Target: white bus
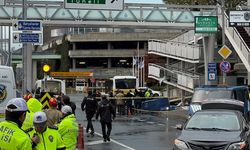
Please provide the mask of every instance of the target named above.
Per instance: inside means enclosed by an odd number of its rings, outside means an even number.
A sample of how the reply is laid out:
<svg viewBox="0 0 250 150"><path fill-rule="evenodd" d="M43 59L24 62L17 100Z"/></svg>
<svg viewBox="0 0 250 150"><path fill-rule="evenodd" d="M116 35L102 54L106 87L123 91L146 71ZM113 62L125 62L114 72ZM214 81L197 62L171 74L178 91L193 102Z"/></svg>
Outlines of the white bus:
<svg viewBox="0 0 250 150"><path fill-rule="evenodd" d="M13 69L12 67L4 66L0 65L0 113L4 113L4 108L9 100L18 96L17 95L16 83Z"/></svg>
<svg viewBox="0 0 250 150"><path fill-rule="evenodd" d="M137 78L134 76L114 76L112 79L112 92L115 93L118 89L123 91L124 93L125 94L129 92L129 90L132 90L134 93L134 90L138 87L137 82Z"/></svg>
<svg viewBox="0 0 250 150"><path fill-rule="evenodd" d="M76 78L75 86L76 90L76 91L83 92L84 88L88 87L88 82L84 80L86 79L79 78Z"/></svg>

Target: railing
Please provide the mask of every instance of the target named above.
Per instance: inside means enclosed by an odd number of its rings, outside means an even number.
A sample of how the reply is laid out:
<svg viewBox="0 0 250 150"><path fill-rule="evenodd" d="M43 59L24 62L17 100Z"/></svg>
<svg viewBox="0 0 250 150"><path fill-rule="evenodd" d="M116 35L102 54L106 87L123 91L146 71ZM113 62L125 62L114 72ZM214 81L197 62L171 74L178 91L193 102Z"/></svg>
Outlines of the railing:
<svg viewBox="0 0 250 150"><path fill-rule="evenodd" d="M148 71L148 76L149 78L153 78L159 81L159 82L163 82L169 84L173 86L176 86L189 92L193 92L194 88L197 86L201 85L201 81L200 76L192 74L189 74L185 72L182 72L178 70L173 70L172 68L164 67L154 64L149 63L148 67L149 73Z"/></svg>
<svg viewBox="0 0 250 150"><path fill-rule="evenodd" d="M202 35L201 34L195 35L194 30L189 30L189 31L182 34L178 36L172 40L171 41L175 42L179 42L190 43L194 42L202 38Z"/></svg>
<svg viewBox="0 0 250 150"><path fill-rule="evenodd" d="M248 71L249 72L250 72L249 55L250 50L246 43L245 42L242 38L240 34L235 27L229 27L229 20L227 15L225 12L225 33L229 40L233 46L238 55ZM221 20L222 15L219 15L220 19L219 18L219 23L222 27L222 18ZM222 14L220 8L218 8L219 10L219 14Z"/></svg>
<svg viewBox="0 0 250 150"><path fill-rule="evenodd" d="M201 47L200 47L197 45L191 45L181 42L177 42L158 40L152 39L148 41L148 53L151 54L162 55L160 56L168 57L176 59L181 60L192 63L199 63Z"/></svg>

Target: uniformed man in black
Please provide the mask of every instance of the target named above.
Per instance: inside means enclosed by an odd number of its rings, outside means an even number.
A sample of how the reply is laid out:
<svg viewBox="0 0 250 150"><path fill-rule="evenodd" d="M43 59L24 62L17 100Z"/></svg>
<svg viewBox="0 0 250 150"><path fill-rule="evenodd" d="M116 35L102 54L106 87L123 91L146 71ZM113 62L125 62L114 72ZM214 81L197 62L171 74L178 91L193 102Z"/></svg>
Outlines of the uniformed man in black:
<svg viewBox="0 0 250 150"><path fill-rule="evenodd" d="M92 123L92 119L95 114L97 110L98 104L94 93L93 95L91 91L89 91L88 94L88 96L84 98L81 104L81 108L83 112L85 110L86 117L88 122L87 125L86 129L86 133L89 133L89 128L91 131L90 133L93 137L94 133L94 128Z"/></svg>

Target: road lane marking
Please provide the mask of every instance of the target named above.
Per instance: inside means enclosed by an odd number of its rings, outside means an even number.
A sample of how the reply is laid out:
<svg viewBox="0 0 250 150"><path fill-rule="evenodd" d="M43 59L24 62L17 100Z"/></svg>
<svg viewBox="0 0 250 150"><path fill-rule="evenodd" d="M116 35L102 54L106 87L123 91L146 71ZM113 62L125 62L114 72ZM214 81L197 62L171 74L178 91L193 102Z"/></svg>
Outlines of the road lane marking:
<svg viewBox="0 0 250 150"><path fill-rule="evenodd" d="M112 142L125 148L128 150L135 150L135 149L130 147L115 140L111 139L110 138L111 142ZM92 143L92 145L96 144L100 144L100 140L91 142L88 143ZM93 133L101 137L102 137L102 134L98 133L99 132L95 132ZM101 143L105 143L102 141L101 139ZM85 144L88 145L90 144ZM84 129L86 129L85 127Z"/></svg>
<svg viewBox="0 0 250 150"><path fill-rule="evenodd" d="M103 140L100 140L96 141L86 142L86 145L93 145L100 144L104 143Z"/></svg>

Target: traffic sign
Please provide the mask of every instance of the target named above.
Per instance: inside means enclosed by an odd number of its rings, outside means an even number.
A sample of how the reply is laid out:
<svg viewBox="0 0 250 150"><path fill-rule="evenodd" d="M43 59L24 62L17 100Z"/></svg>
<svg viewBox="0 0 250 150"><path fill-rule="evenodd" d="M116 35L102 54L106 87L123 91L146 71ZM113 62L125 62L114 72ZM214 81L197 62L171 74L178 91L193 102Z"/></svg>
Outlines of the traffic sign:
<svg viewBox="0 0 250 150"><path fill-rule="evenodd" d="M228 73L231 69L231 64L227 61L222 61L220 64L220 70L225 73Z"/></svg>
<svg viewBox="0 0 250 150"><path fill-rule="evenodd" d="M216 81L217 77L217 70L216 63L208 63L208 81Z"/></svg>
<svg viewBox="0 0 250 150"><path fill-rule="evenodd" d="M105 10L123 10L124 4L124 0L64 0L64 7L66 8L70 8L87 9L91 9L100 10L98 9Z"/></svg>
<svg viewBox="0 0 250 150"><path fill-rule="evenodd" d="M232 52L225 44L218 52L224 59L227 59L229 57Z"/></svg>
<svg viewBox="0 0 250 150"><path fill-rule="evenodd" d="M218 29L218 17L216 16L195 16L195 33L216 33Z"/></svg>
<svg viewBox="0 0 250 150"><path fill-rule="evenodd" d="M13 33L13 43L32 43L40 44L44 43L42 41L42 33Z"/></svg>
<svg viewBox="0 0 250 150"><path fill-rule="evenodd" d="M32 21L18 20L16 21L15 21L12 23L13 31L41 31L42 29L42 25L41 21Z"/></svg>

